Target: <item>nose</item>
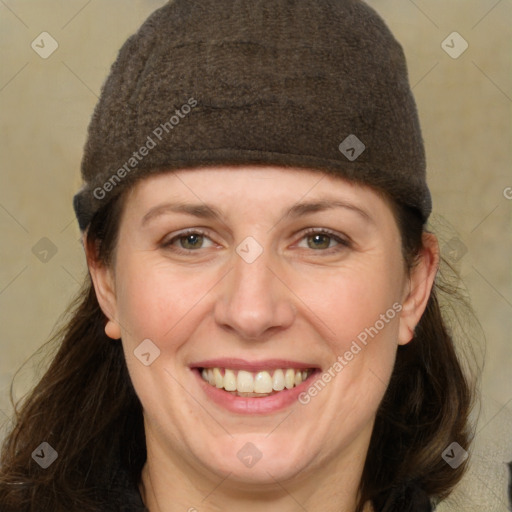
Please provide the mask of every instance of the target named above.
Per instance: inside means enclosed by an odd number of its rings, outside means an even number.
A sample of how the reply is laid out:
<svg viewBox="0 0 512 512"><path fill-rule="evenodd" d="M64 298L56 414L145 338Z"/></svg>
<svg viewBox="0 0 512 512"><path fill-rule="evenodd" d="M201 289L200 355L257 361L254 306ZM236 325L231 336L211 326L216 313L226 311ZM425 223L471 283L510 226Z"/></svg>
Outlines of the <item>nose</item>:
<svg viewBox="0 0 512 512"><path fill-rule="evenodd" d="M250 263L235 253L233 257L233 268L222 282L222 286L215 305L215 319L217 324L236 333L238 337L248 340L256 341L265 339L271 334L287 328L293 323L296 312L293 302L293 294L283 282L283 276L279 276L279 265L264 251L258 258Z"/></svg>

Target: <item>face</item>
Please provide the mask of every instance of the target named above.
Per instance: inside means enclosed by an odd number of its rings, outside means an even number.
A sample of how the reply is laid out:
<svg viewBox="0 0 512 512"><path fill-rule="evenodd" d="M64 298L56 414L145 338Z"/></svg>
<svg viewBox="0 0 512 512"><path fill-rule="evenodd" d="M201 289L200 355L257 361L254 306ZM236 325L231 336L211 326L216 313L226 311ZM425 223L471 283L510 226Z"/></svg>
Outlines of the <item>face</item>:
<svg viewBox="0 0 512 512"><path fill-rule="evenodd" d="M390 377L398 345L408 342L423 310L432 284L432 262L419 266L412 278L405 270L399 233L389 203L372 189L315 171L272 167L218 168L173 171L143 179L129 192L121 222L114 267L91 270L101 306L121 338L129 372L144 409L147 441L182 471L217 480L227 474L239 486L259 486L276 481L310 481L325 472L343 472L348 460L364 460L375 416Z"/></svg>

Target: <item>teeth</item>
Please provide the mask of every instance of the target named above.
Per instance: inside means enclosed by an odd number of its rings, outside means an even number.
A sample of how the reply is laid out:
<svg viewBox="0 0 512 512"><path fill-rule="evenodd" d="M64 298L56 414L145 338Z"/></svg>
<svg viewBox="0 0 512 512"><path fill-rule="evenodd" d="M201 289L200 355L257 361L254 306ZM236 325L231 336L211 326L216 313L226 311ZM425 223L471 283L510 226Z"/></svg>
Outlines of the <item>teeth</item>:
<svg viewBox="0 0 512 512"><path fill-rule="evenodd" d="M219 368L215 368L213 369L213 373L215 384L215 386L218 388L223 388L224 386L224 380Z"/></svg>
<svg viewBox="0 0 512 512"><path fill-rule="evenodd" d="M310 376L313 370L296 370L292 368L284 369L277 369L272 372L264 370L257 372L250 372L243 370L238 371L229 369L217 368L202 369L201 374L202 378L214 387L228 391L235 395L256 397L267 396L286 389L290 389L299 385Z"/></svg>
<svg viewBox="0 0 512 512"><path fill-rule="evenodd" d="M292 369L287 369L285 375L285 386L288 390L289 389L293 388L295 383L295 371Z"/></svg>
<svg viewBox="0 0 512 512"><path fill-rule="evenodd" d="M244 371L239 371L237 377L237 391L242 392L252 393L254 390L254 380L253 376L250 372Z"/></svg>
<svg viewBox="0 0 512 512"><path fill-rule="evenodd" d="M224 379L224 389L227 391L236 391L237 389L237 379L234 372L231 370L227 369L225 370Z"/></svg>
<svg viewBox="0 0 512 512"><path fill-rule="evenodd" d="M262 371L257 373L254 379L254 392L259 393L268 393L272 392L273 388L272 383L272 379L270 375L267 371Z"/></svg>
<svg viewBox="0 0 512 512"><path fill-rule="evenodd" d="M272 382L272 386L273 390L278 391L280 391L284 389L285 385L285 379L283 370L279 369L278 369L274 371Z"/></svg>

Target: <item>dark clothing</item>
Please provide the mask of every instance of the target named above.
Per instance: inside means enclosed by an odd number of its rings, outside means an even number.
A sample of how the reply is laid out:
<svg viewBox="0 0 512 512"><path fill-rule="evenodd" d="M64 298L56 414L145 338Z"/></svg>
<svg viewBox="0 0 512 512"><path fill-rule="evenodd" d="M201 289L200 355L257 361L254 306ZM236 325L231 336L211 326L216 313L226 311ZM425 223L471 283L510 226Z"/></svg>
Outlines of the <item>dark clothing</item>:
<svg viewBox="0 0 512 512"><path fill-rule="evenodd" d="M148 512L148 509L145 507L140 494L137 488L134 488L129 494L128 492L127 500L126 504L122 505L120 512Z"/></svg>
<svg viewBox="0 0 512 512"><path fill-rule="evenodd" d="M115 481L112 497L115 502L112 508L107 511L109 512L149 512L142 500L137 483L135 483L125 471L120 470Z"/></svg>

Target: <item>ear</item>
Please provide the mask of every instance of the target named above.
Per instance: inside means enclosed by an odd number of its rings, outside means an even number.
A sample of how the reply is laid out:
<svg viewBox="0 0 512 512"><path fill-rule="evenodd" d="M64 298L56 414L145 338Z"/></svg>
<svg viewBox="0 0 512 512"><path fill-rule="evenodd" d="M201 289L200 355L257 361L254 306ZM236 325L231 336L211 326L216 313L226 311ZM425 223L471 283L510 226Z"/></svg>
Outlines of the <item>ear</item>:
<svg viewBox="0 0 512 512"><path fill-rule="evenodd" d="M117 339L121 338L121 334L120 325L116 322L117 314L117 304L115 286L115 275L113 269L98 260L96 247L92 247L87 244L86 233L83 234L82 241L86 256L87 263L95 291L98 302L103 312L108 319L105 329L106 335L113 339Z"/></svg>
<svg viewBox="0 0 512 512"><path fill-rule="evenodd" d="M430 233L423 233L423 246L418 256L418 260L411 270L403 296L398 339L398 344L404 345L411 341L414 336L414 330L425 310L428 302L438 268L440 256L439 251L439 246L436 236Z"/></svg>

